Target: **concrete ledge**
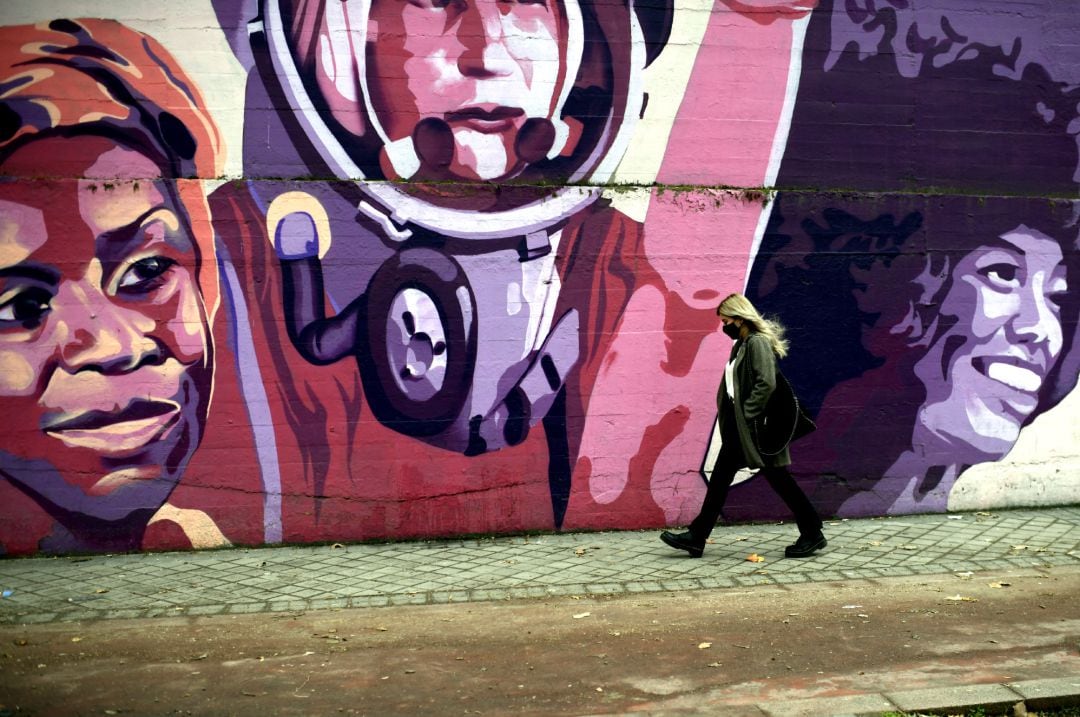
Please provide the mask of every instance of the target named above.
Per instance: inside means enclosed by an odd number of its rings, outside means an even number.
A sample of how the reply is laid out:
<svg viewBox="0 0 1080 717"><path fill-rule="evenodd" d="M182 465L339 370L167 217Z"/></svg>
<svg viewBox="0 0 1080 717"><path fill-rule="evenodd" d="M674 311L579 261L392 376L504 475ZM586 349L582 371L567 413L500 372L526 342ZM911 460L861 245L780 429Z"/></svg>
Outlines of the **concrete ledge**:
<svg viewBox="0 0 1080 717"><path fill-rule="evenodd" d="M1013 713L1014 706L1023 703L1028 711L1055 709L1080 705L1080 676L1075 677L1033 680L1004 684L983 684L890 692L882 694L866 694L761 703L756 706L769 717L810 717L847 715L870 717L879 717L882 713L899 712L910 714L961 714L978 708L988 715Z"/></svg>
<svg viewBox="0 0 1080 717"><path fill-rule="evenodd" d="M977 684L944 688L937 688L902 691L885 693L885 696L903 712L932 713L953 714L978 707L983 709L987 714L1010 714L1014 705L1023 701L1023 696L1001 684Z"/></svg>
<svg viewBox="0 0 1080 717"><path fill-rule="evenodd" d="M1008 687L1022 696L1028 710L1037 710L1054 709L1075 706L1080 706L1080 676L1070 678L1044 679L1007 683Z"/></svg>
<svg viewBox="0 0 1080 717"><path fill-rule="evenodd" d="M880 694L864 694L838 697L828 697L780 702L762 703L757 706L770 717L821 717L825 715L880 715L884 712L894 711L896 707Z"/></svg>

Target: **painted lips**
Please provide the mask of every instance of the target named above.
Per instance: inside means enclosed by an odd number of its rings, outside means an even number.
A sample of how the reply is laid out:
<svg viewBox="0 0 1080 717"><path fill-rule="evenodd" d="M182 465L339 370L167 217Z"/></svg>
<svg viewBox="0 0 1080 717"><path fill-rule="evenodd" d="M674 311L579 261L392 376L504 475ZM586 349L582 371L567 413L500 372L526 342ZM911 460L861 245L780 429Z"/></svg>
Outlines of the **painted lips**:
<svg viewBox="0 0 1080 717"><path fill-rule="evenodd" d="M447 113L444 121L453 126L464 126L482 133L498 133L512 129L518 119L524 116L524 109L500 106L495 108L474 107L466 108Z"/></svg>
<svg viewBox="0 0 1080 717"><path fill-rule="evenodd" d="M979 372L1000 383L1021 392L1033 394L1037 393L1042 386L1044 379L1042 368L1036 364L1020 361L1014 358L1005 358L982 357L974 359L973 364Z"/></svg>
<svg viewBox="0 0 1080 717"><path fill-rule="evenodd" d="M1041 366L1013 357L982 357L972 360L975 369L1005 390L992 391L1003 412L1018 422L1024 421L1037 407L1039 398L1038 394L1045 379L1044 372Z"/></svg>
<svg viewBox="0 0 1080 717"><path fill-rule="evenodd" d="M41 427L47 434L58 439L71 448L89 449L107 457L122 458L138 453L151 443L159 439L180 420L181 406L173 401L137 399L128 403L126 407L118 411L89 410L75 413L66 413L44 420Z"/></svg>

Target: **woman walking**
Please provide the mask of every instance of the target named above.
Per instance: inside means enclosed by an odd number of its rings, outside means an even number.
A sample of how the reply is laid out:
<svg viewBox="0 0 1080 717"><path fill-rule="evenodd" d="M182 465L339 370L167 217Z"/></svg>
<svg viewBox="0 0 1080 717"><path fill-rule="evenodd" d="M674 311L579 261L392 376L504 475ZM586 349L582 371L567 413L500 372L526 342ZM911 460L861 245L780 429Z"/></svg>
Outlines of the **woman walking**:
<svg viewBox="0 0 1080 717"><path fill-rule="evenodd" d="M701 557L706 540L719 518L730 486L737 471L744 467L759 469L795 516L800 532L798 540L784 550L787 557L806 557L825 547L827 542L822 532L822 523L816 511L787 469L792 460L787 446L775 454L762 454L754 441L756 422L763 418L777 382L776 360L787 355L787 342L781 325L762 316L746 297L740 294L731 294L722 301L717 310L724 333L735 341L717 394L721 445L701 510L684 533L665 531L659 536L669 546L686 551L693 557Z"/></svg>

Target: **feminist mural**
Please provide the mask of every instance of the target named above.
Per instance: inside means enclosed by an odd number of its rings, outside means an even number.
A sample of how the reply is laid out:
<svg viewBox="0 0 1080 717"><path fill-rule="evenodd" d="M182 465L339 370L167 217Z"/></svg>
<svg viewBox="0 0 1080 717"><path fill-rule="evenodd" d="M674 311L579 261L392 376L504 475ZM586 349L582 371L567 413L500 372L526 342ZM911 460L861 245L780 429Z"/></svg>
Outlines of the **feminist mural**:
<svg viewBox="0 0 1080 717"><path fill-rule="evenodd" d="M1018 22L1004 6L913 8L907 3L722 2L713 7L671 1L297 0L209 2L155 22L119 3L114 17L87 20L60 0L0 11L5 39L0 70L0 404L0 543L6 553L99 551L681 524L701 504L719 376L730 348L714 310L721 297L739 290L789 327L793 355L782 365L820 429L793 447L796 475L825 515L859 516L946 510L974 490L987 506L1072 501L1080 488L1028 470L1031 434L1053 449L1037 458L1045 473L1069 465L1077 364L1077 68L1047 17L1071 18L1065 3L1047 1ZM752 478L732 489L728 519L786 518ZM978 476L985 465L1011 466L1007 483ZM215 39L192 44L186 29L210 25Z"/></svg>

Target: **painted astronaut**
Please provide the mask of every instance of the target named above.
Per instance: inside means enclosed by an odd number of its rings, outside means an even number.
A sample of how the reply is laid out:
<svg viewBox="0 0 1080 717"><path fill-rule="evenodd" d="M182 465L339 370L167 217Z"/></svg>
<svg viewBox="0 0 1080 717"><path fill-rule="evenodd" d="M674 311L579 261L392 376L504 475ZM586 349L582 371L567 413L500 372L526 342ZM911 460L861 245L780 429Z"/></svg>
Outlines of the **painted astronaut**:
<svg viewBox="0 0 1080 717"><path fill-rule="evenodd" d="M560 416L581 392L576 377L611 331L625 303L612 295L597 313L590 281L610 234L639 236L640 225L606 206L594 184L603 184L617 167L644 103L640 74L664 44L672 6L663 2L638 17L625 5L593 5L592 0L556 2L444 2L268 0L257 4L217 3L222 26L247 30L230 37L238 58L250 68L244 126L245 186L224 185L212 200L237 334L240 375L253 424L264 436L263 482L272 493L296 462L316 495L341 472L370 481L381 460L409 446L386 435L382 428L445 450L437 457L409 447L410 458L452 474L466 470L450 453L473 457L525 442L541 419ZM516 484L522 470L552 472L568 483L572 450L565 418L545 422L555 441L534 435L517 464L470 469L497 484ZM316 177L319 181L269 181L261 177ZM517 516L517 526L538 524L536 518ZM284 455L282 442L295 442L295 454ZM408 480L387 470L387 481Z"/></svg>
<svg viewBox="0 0 1080 717"><path fill-rule="evenodd" d="M293 344L312 364L357 357L367 400L383 424L446 449L473 455L520 442L546 413L580 356L578 309L558 305L561 283L556 264L568 219L597 201L599 191L561 186L567 182L603 183L617 164L643 103L640 76L647 60L640 21L624 8L592 7L589 2L401 1L326 3L321 0L262 2L251 38L257 69L248 94L245 158L247 176L332 176L349 182L305 183L302 192L279 183L251 182L252 192L267 214L267 227L284 272L285 318ZM585 42L585 21L598 26L608 46L603 54ZM669 6L647 26L662 34ZM334 308L329 318L323 305L324 291ZM256 112L269 103L280 112ZM492 180L503 185L462 184Z"/></svg>

